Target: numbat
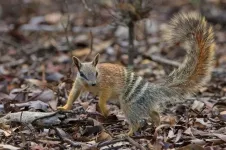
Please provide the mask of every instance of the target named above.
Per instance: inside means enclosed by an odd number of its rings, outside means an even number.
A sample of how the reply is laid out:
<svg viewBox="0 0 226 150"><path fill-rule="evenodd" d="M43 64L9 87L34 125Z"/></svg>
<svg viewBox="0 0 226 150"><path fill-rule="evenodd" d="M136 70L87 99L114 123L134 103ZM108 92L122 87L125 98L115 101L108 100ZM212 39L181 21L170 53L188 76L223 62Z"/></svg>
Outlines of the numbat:
<svg viewBox="0 0 226 150"><path fill-rule="evenodd" d="M158 113L160 104L164 105L166 101L174 102L179 100L183 100L186 96L193 94L210 78L211 71L211 67L213 63L215 45L212 28L205 20L205 19L196 13L179 13L171 21L168 27L168 31L165 35L166 41L170 44L181 42L185 44L187 52L186 58L179 68L175 70L167 77L163 83L159 84L153 84L144 80L142 77L136 75L122 66L108 63L98 63L99 58L99 54L95 56L92 62L87 62L83 63L77 58L73 56L73 61L78 70L78 73L68 98L66 105L58 109L68 110L72 108L72 104L78 97L83 90L88 91L99 96L99 107L103 116L108 116L108 111L106 105L109 98L116 98L119 100L120 106L126 117L129 123L130 127L129 135L131 135L140 128L143 119L154 120Z"/></svg>

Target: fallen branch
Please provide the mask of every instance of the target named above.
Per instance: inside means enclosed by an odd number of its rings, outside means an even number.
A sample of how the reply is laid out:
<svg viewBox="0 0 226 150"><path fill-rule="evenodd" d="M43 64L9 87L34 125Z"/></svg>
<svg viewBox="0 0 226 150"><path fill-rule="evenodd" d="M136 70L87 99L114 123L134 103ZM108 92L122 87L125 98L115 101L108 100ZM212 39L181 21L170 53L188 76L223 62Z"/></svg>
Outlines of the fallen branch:
<svg viewBox="0 0 226 150"><path fill-rule="evenodd" d="M84 147L88 147L91 146L82 142L76 142L72 140L67 137L69 135L65 134L62 134L62 131L64 132L64 131L60 129L58 128L53 128L55 131L57 135L60 139L60 140L69 144L72 144L70 145L77 148L81 148L82 146Z"/></svg>
<svg viewBox="0 0 226 150"><path fill-rule="evenodd" d="M3 117L0 118L0 123L5 124L10 124L12 122L20 122L24 124L32 123L32 122L37 120L40 119L46 118L50 117L49 118L56 115L59 112L51 112L47 113L41 112L35 112L23 111L25 112L9 113Z"/></svg>
<svg viewBox="0 0 226 150"><path fill-rule="evenodd" d="M64 32L64 29L62 27L58 27L51 25L39 25L29 24L25 24L21 26L19 30L23 31L38 32L42 31L49 32ZM93 33L94 34L98 34L109 33L109 32L114 30L117 27L109 25L108 25L106 26L89 27L72 27L72 31L70 32L79 33L86 33L90 32L91 29ZM1 30L0 28L0 32L6 32L9 30Z"/></svg>
<svg viewBox="0 0 226 150"><path fill-rule="evenodd" d="M176 61L170 60L159 56L153 55L149 56L144 54L140 54L144 59L148 59L155 62L166 65L169 65L177 68L178 66L179 68L180 63Z"/></svg>

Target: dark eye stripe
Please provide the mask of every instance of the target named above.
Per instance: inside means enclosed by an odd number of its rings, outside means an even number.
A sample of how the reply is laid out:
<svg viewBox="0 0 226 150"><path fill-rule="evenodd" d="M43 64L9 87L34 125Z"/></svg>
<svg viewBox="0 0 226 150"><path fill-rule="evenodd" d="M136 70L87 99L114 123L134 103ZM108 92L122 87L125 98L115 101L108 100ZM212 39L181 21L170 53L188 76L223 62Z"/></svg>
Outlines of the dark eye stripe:
<svg viewBox="0 0 226 150"><path fill-rule="evenodd" d="M86 76L81 72L80 71L80 76L85 79L88 80Z"/></svg>

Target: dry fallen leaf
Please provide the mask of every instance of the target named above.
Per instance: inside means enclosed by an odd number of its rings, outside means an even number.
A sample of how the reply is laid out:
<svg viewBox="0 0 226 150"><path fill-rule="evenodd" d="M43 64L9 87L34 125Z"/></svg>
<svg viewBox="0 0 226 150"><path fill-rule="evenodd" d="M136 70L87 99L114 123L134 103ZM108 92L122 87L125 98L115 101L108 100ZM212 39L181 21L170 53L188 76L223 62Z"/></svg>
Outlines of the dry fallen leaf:
<svg viewBox="0 0 226 150"><path fill-rule="evenodd" d="M99 44L95 44L93 45L93 49L96 53L100 53L107 48L113 43L113 40L108 40L106 41L100 42ZM77 49L72 51L72 55L76 56L77 57L83 57L89 54L90 52L90 48L85 48L81 49Z"/></svg>
<svg viewBox="0 0 226 150"><path fill-rule="evenodd" d="M222 134L213 133L213 135L217 136L219 138L225 142L226 142L226 135Z"/></svg>
<svg viewBox="0 0 226 150"><path fill-rule="evenodd" d="M226 111L222 111L222 113L221 111L219 117L222 121L226 122Z"/></svg>
<svg viewBox="0 0 226 150"><path fill-rule="evenodd" d="M81 101L80 106L81 104L84 109L85 110L89 107L89 103L91 102L84 101L86 102L82 102Z"/></svg>
<svg viewBox="0 0 226 150"><path fill-rule="evenodd" d="M90 50L90 48L84 48L82 49L77 49L72 51L72 54L77 57L83 57L89 54Z"/></svg>
<svg viewBox="0 0 226 150"><path fill-rule="evenodd" d="M104 131L101 132L101 133L97 135L96 140L96 142L100 142L108 140L111 140L112 138L109 134Z"/></svg>
<svg viewBox="0 0 226 150"><path fill-rule="evenodd" d="M9 149L10 150L17 150L21 149L21 148L10 145L6 144L0 144L0 149L5 150Z"/></svg>
<svg viewBox="0 0 226 150"><path fill-rule="evenodd" d="M96 112L96 104L92 104L91 106L90 104L86 110L88 112L92 113Z"/></svg>
<svg viewBox="0 0 226 150"><path fill-rule="evenodd" d="M4 130L0 129L0 133L1 133L5 134L3 135L7 137L10 136L11 136L12 132L11 130ZM1 127L0 126L0 128L1 128Z"/></svg>
<svg viewBox="0 0 226 150"><path fill-rule="evenodd" d="M176 124L176 120L177 120L175 116L165 116L161 117L161 123L164 124L170 124L172 126Z"/></svg>
<svg viewBox="0 0 226 150"><path fill-rule="evenodd" d="M47 14L45 17L45 21L49 24L57 24L60 20L62 16L62 14L58 12L53 12L55 13Z"/></svg>
<svg viewBox="0 0 226 150"><path fill-rule="evenodd" d="M205 121L204 118L196 118L193 126L194 127L202 129L204 129L211 126L211 125L210 121Z"/></svg>
<svg viewBox="0 0 226 150"><path fill-rule="evenodd" d="M203 110L203 109L205 105L203 102L195 100L191 108L192 108L192 110L200 111Z"/></svg>

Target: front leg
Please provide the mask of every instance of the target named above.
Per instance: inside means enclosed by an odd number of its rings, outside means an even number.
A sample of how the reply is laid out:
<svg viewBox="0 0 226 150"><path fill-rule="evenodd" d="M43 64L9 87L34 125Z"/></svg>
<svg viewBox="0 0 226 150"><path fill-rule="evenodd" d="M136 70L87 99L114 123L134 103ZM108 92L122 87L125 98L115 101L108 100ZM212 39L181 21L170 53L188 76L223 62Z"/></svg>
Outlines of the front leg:
<svg viewBox="0 0 226 150"><path fill-rule="evenodd" d="M129 132L126 134L129 136L133 136L133 135L140 127L140 125L138 124L130 124L129 127Z"/></svg>
<svg viewBox="0 0 226 150"><path fill-rule="evenodd" d="M63 110L70 110L72 107L73 103L79 96L81 92L83 87L81 85L78 81L77 79L74 83L72 88L69 94L67 102L63 107L59 107L56 109Z"/></svg>
<svg viewBox="0 0 226 150"><path fill-rule="evenodd" d="M99 102L98 103L101 113L104 117L107 117L108 116L108 112L109 112L107 108L107 104L106 106L107 102L107 100L110 98L112 93L111 94L111 90L105 90L101 92L99 98Z"/></svg>

